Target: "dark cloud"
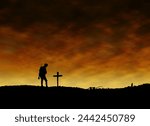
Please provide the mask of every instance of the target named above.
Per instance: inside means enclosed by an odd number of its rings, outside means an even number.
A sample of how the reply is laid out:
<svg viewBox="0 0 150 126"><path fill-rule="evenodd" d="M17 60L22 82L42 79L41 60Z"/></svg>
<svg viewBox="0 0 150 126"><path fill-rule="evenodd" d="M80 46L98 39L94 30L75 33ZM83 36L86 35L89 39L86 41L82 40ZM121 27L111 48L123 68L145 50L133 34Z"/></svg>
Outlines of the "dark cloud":
<svg viewBox="0 0 150 126"><path fill-rule="evenodd" d="M74 26L79 28L82 27L86 27L91 24L96 23L102 22L110 18L118 18L118 14L120 16L125 13L131 15L129 14L135 11L139 13L143 16L148 16L149 14L149 2L148 0L142 1L144 0L121 0L123 1L115 0L101 0L103 1L95 0L72 0L74 1L66 0L35 0L2 0L0 5L1 11L1 16L3 17L0 21L2 26L3 25L9 25L15 28L20 29L28 27L36 23L50 23L58 25L60 27L65 27L69 24L74 24ZM125 22L125 20L123 21L121 22Z"/></svg>

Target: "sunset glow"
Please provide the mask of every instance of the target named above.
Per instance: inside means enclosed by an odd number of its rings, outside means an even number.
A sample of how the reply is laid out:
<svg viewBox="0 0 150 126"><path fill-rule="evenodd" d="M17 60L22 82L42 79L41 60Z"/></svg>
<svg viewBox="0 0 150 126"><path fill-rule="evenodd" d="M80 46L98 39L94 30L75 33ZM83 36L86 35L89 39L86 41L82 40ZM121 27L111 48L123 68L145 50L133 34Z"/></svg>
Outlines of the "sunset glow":
<svg viewBox="0 0 150 126"><path fill-rule="evenodd" d="M85 88L90 87L97 87L101 86L105 88L114 87L124 87L128 86L132 83L136 84L149 83L150 73L150 27L149 8L150 4L149 0L91 0L24 0L2 0L0 7L0 84L3 85L40 85L40 81L37 79L39 67L45 63L49 64L47 70L48 72L47 77L49 82L49 86L56 86L56 79L52 76L58 72L64 75L60 80L60 84L64 86L81 87Z"/></svg>

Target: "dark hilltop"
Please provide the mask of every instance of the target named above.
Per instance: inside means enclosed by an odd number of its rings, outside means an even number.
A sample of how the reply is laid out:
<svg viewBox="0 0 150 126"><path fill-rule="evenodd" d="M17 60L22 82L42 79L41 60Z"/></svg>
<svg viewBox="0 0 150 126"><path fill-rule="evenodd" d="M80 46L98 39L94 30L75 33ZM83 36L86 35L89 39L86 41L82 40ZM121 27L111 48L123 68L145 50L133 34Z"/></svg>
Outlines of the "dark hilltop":
<svg viewBox="0 0 150 126"><path fill-rule="evenodd" d="M98 89L94 88L84 89L80 88L64 87L51 87L45 88L47 87L31 86L6 86L0 87L0 100L1 102L0 107L3 108L52 108L90 108L109 109L118 108L123 109L130 108L134 109L135 108L150 108L150 101L149 103L150 95L150 84L141 84L143 85L135 86L131 86L123 88L111 89Z"/></svg>

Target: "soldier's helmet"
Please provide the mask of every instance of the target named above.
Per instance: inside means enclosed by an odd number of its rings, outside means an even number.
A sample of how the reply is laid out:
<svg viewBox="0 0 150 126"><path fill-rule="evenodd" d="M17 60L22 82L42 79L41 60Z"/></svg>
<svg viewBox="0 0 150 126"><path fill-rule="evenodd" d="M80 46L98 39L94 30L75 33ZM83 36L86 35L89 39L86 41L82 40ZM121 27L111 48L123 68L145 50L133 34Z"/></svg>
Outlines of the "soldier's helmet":
<svg viewBox="0 0 150 126"><path fill-rule="evenodd" d="M48 65L49 64L45 63L44 66L47 67Z"/></svg>

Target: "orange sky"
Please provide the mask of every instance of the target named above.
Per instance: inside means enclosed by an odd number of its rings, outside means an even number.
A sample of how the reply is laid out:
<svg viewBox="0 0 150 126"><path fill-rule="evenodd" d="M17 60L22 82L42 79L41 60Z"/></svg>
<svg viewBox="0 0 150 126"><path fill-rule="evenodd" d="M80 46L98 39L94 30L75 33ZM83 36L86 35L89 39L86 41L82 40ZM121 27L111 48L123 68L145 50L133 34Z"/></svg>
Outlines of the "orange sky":
<svg viewBox="0 0 150 126"><path fill-rule="evenodd" d="M2 4L0 6L0 60L1 58L0 67L0 85L14 85L18 84L40 85L39 79L37 81L39 67L45 63L49 63L47 77L49 81L49 86L53 86L56 85L56 78L51 77L58 71L64 76L61 79L61 85L66 86L84 87L85 88L92 86L96 87L101 86L106 88L111 87L124 87L129 85L132 83L136 84L149 83L150 67L150 34L149 30L150 26L149 11L148 6L149 2L147 1L143 2L140 0L130 2L129 0L124 0L121 2L118 0L105 1L93 0L93 3L88 0L84 1L77 0L72 1L66 0L67 1L59 0L58 1L52 0L51 2L46 0L43 2L39 0L35 1L23 0L22 1L16 0L2 0Z"/></svg>

